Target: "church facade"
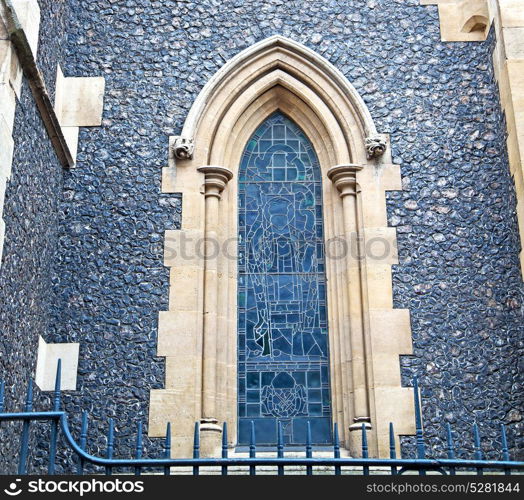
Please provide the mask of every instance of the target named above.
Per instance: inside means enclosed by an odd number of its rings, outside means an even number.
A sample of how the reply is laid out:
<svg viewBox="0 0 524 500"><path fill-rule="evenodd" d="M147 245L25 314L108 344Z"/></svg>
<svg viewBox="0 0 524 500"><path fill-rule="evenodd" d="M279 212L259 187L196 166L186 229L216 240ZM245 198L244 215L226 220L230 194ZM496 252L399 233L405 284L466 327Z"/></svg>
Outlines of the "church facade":
<svg viewBox="0 0 524 500"><path fill-rule="evenodd" d="M347 455L359 456L364 425L372 457L389 455L389 423L394 423L397 443L405 456L412 454L415 425L412 380L418 376L425 427L435 455L444 448L446 422L454 425L462 449L472 448L469 430L477 422L486 447L496 448L500 424L506 424L512 455L522 455L522 372L523 294L521 238L524 234L524 120L524 8L513 0L390 0L302 1L0 0L1 184L0 365L11 405L21 404L27 378L35 378L40 406L48 404L58 362L61 358L65 407L78 427L82 409L91 412L93 446L103 446L107 418L113 418L121 437L132 436L137 417L145 423L148 450L160 449L167 423L171 424L173 457L190 457L194 424L199 421L204 454L219 453L223 421L229 424L229 446L240 452L249 442L253 422L259 446L275 447L279 431L288 446L303 446L309 424L314 447L332 445L335 422ZM1 453L5 464L16 451L16 439L7 435ZM123 454L133 449L132 440L120 439L118 447Z"/></svg>

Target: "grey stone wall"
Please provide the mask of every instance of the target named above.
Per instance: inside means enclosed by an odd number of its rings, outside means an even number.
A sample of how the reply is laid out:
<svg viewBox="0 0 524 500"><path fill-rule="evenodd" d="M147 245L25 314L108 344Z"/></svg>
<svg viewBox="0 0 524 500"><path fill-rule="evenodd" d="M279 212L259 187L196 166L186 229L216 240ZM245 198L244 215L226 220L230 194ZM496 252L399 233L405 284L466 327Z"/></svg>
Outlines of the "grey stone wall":
<svg viewBox="0 0 524 500"><path fill-rule="evenodd" d="M117 419L117 451L130 456L136 419L147 422L149 389L163 387L163 360L156 357L157 312L168 308L168 271L162 266L163 231L179 227L183 206L178 196L161 194L161 168L167 164L168 136L179 133L192 102L206 82L227 60L253 43L278 33L308 45L339 68L363 96L381 133L390 133L395 162L401 164L405 190L388 195L389 224L398 228L400 263L394 270L395 307L411 309L415 355L401 360L406 385L415 373L420 377L426 434L432 439L431 454L441 452L442 424L450 420L456 427L457 441L468 452L471 422L478 420L486 447L497 445L498 424L508 422L512 452L517 452L515 437L521 430L522 367L517 354L522 348L522 285L518 260L520 248L515 217L515 202L504 143L504 126L491 66L492 39L485 43L440 43L437 8L420 6L418 0L356 0L311 2L304 0L153 1L149 0L71 0L66 62L67 76L106 76L106 88L103 127L81 129L77 170L64 173L57 260L53 277L52 328L48 328L48 342L81 342L78 391L67 395L66 402L77 427L81 408L92 412L92 452L103 451L107 417ZM157 441L146 444L154 454L161 448ZM410 454L410 439L406 439L404 453Z"/></svg>
<svg viewBox="0 0 524 500"><path fill-rule="evenodd" d="M24 80L21 97L17 104L13 134L15 144L12 174L7 186L3 217L6 223L4 250L0 274L0 378L6 381L6 406L8 410L21 409L24 400L28 378L34 376L39 335L48 336L52 321L51 311L57 304L52 285L53 267L57 260L59 221L58 216L62 187L62 168L56 157L26 81ZM38 57L38 61L50 90L54 92L56 66L65 45L65 26L67 14L67 4L61 0L39 0L42 16ZM0 430L0 462L4 466L1 471L16 471L12 458L19 446L19 436L4 426ZM45 398L42 402L36 389L35 402L37 408L45 406Z"/></svg>
<svg viewBox="0 0 524 500"><path fill-rule="evenodd" d="M224 62L251 44L273 34L282 34L310 46L338 67L357 88L368 105L380 132L390 133L396 163L401 163L406 191L389 195L390 224L398 227L401 262L394 272L395 305L412 309L415 357L403 360L405 380L415 373L420 375L427 434L431 437L443 436L439 425L448 420L460 427L459 441L466 443L472 420L478 420L488 443L496 442L496 422L511 423L511 435L517 433L519 376L516 353L522 321L522 287L517 256L520 249L514 213L515 203L504 145L504 127L490 61L492 43L440 43L437 8L420 6L418 0L302 1L125 1L72 1L78 21L71 25L67 62L78 76L104 73L108 84L103 128L82 132L78 169L66 178L61 245L62 266L56 283L66 297L65 328L82 346L81 397L97 402L98 411L116 415L127 431L127 413L146 418L148 388L162 386L162 364L155 357L156 312L166 308L168 277L161 258L163 230L179 226L180 200L160 195L160 168L166 164L167 136L179 133L189 108L201 88Z"/></svg>
<svg viewBox="0 0 524 500"><path fill-rule="evenodd" d="M402 360L406 380L417 374L421 383L427 437L436 443L445 436L444 425L449 422L453 427L462 456L472 456L472 424L478 422L486 450L500 447L500 423L508 424L513 455L522 457L522 407L522 335L523 289L518 260L520 246L515 211L516 201L505 148L506 130L490 60L495 40L492 32L489 40L481 45L450 44L450 71L437 70L428 64L422 76L429 90L414 101L418 132L415 146L410 140L413 136L400 133L393 143L394 154L402 164L404 191L391 194L388 203L390 224L397 227L400 262L394 275L395 304L412 310L414 356ZM440 444L432 451L443 453Z"/></svg>

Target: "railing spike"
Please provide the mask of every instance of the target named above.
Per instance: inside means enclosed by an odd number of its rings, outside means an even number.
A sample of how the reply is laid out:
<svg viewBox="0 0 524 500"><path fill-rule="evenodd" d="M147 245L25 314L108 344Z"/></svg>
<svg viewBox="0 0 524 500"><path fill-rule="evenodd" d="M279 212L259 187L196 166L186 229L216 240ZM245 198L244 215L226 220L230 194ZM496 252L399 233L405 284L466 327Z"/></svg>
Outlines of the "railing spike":
<svg viewBox="0 0 524 500"><path fill-rule="evenodd" d="M396 448L395 437L394 426L393 422L389 422L389 441L390 459L396 459ZM396 466L391 466L391 475L397 475L397 470Z"/></svg>
<svg viewBox="0 0 524 500"><path fill-rule="evenodd" d="M283 458L284 456L284 443L283 434L282 423L280 420L278 423L277 444L277 454L278 458Z"/></svg>
<svg viewBox="0 0 524 500"><path fill-rule="evenodd" d="M480 437L479 431L477 423L473 424L474 447L474 454L475 460L483 460L483 453L482 453ZM483 471L482 468L477 468L477 475L483 475Z"/></svg>
<svg viewBox="0 0 524 500"><path fill-rule="evenodd" d="M311 428L311 424L309 420L307 423L306 442L306 453L308 458L312 451L312 441Z"/></svg>
<svg viewBox="0 0 524 500"><path fill-rule="evenodd" d="M194 460L200 458L200 424L197 420L197 422L195 422L194 433L193 456ZM198 474L199 476L199 466L194 466L193 469L193 475L197 476Z"/></svg>
<svg viewBox="0 0 524 500"><path fill-rule="evenodd" d="M339 459L340 457L340 446L339 431L338 424L336 421L334 424L334 451L333 449L335 459ZM335 465L335 475L341 475L341 466L339 465Z"/></svg>
<svg viewBox="0 0 524 500"><path fill-rule="evenodd" d="M367 433L366 424L362 423L361 429L362 433L362 458L367 459L368 457L368 448ZM367 476L368 474L369 476L369 467L367 466L363 466L363 474Z"/></svg>
<svg viewBox="0 0 524 500"><path fill-rule="evenodd" d="M56 460L58 429L58 420L54 419L51 424L50 437L49 457L48 474L53 475L55 474L56 466L55 464ZM61 359L58 359L55 380L55 384L53 400L53 412L60 412L61 394Z"/></svg>
<svg viewBox="0 0 524 500"><path fill-rule="evenodd" d="M109 418L108 440L107 449L106 454L106 458L108 459L112 459L113 457L114 445L114 423L113 418ZM112 467L110 466L106 466L106 475L111 475L112 473Z"/></svg>
<svg viewBox="0 0 524 500"><path fill-rule="evenodd" d="M368 458L368 450L367 433L366 424L362 422L361 430L362 428L362 457L364 458Z"/></svg>
<svg viewBox="0 0 524 500"><path fill-rule="evenodd" d="M447 426L447 453L448 459L453 459L455 458L455 454L453 440L452 431L450 423L448 422L446 428Z"/></svg>
<svg viewBox="0 0 524 500"><path fill-rule="evenodd" d="M26 398L25 407L25 411L27 412L31 412L33 407L33 380L29 379Z"/></svg>
<svg viewBox="0 0 524 500"><path fill-rule="evenodd" d="M29 442L30 430L30 420L24 420L22 427L22 432L20 446L20 452L18 468L18 474L23 475L27 474L27 463ZM33 404L33 382L31 378L29 380L26 397L25 406L25 412L32 412Z"/></svg>
<svg viewBox="0 0 524 500"><path fill-rule="evenodd" d="M334 458L340 458L340 445L339 430L338 423L334 423Z"/></svg>
<svg viewBox="0 0 524 500"><path fill-rule="evenodd" d="M390 458L392 459L396 459L396 446L395 439L394 426L393 422L389 422L389 438Z"/></svg>
<svg viewBox="0 0 524 500"><path fill-rule="evenodd" d="M80 440L79 447L85 451L87 446L88 419L88 415L87 411L82 411L82 420L81 427ZM78 456L77 474L82 476L84 465L84 459L80 456Z"/></svg>
<svg viewBox="0 0 524 500"><path fill-rule="evenodd" d="M501 432L502 452L502 456L504 461L509 461L510 459L507 440L506 429L504 424L501 424Z"/></svg>
<svg viewBox="0 0 524 500"><path fill-rule="evenodd" d="M57 364L56 374L55 381L54 398L53 411L59 412L58 411L60 410L61 390L61 359L58 359Z"/></svg>
<svg viewBox="0 0 524 500"><path fill-rule="evenodd" d="M171 424L169 421L166 426L166 432L164 448L164 454L165 458L170 458L171 444Z"/></svg>
<svg viewBox="0 0 524 500"><path fill-rule="evenodd" d="M222 436L222 458L227 460L228 456L228 432L227 423L225 422L223 423ZM224 476L228 474L228 469L227 465L223 465L221 469L221 472Z"/></svg>
<svg viewBox="0 0 524 500"><path fill-rule="evenodd" d="M249 454L250 458L256 458L256 441L255 426L254 421L251 421L250 428L250 439ZM250 475L256 475L256 467L251 465L250 468Z"/></svg>
<svg viewBox="0 0 524 500"><path fill-rule="evenodd" d="M505 461L510 461L510 457L509 452L507 438L505 425L501 423L501 433L502 455L502 459ZM511 469L509 468L505 468L505 475L511 475Z"/></svg>
<svg viewBox="0 0 524 500"><path fill-rule="evenodd" d="M422 416L418 382L418 378L419 377L415 376L413 381L414 395L415 415L416 437L417 458L422 460L425 459L426 454L424 438L422 422ZM423 469L419 469L419 475L426 475L426 471Z"/></svg>
<svg viewBox="0 0 524 500"><path fill-rule="evenodd" d="M455 459L455 453L453 440L452 429L450 423L448 422L446 428L447 426L447 455L448 459L452 460ZM455 475L456 471L455 472L455 467L450 467L450 475Z"/></svg>
<svg viewBox="0 0 524 500"><path fill-rule="evenodd" d="M250 457L252 458L256 457L256 437L255 426L254 421L250 421Z"/></svg>
<svg viewBox="0 0 524 500"><path fill-rule="evenodd" d="M284 440L283 435L282 422L278 420L277 437L277 457L280 458L284 458ZM279 477L284 475L284 470L285 470L283 465L278 465L278 473Z"/></svg>
<svg viewBox="0 0 524 500"><path fill-rule="evenodd" d="M228 432L227 423L225 422L223 423L222 436L222 458L228 458Z"/></svg>
<svg viewBox="0 0 524 500"><path fill-rule="evenodd" d="M312 458L312 444L311 425L310 421L307 422L306 435L306 458ZM307 465L306 468L306 473L308 476L313 474L313 469L311 465Z"/></svg>
<svg viewBox="0 0 524 500"><path fill-rule="evenodd" d="M143 426L141 421L139 421L137 425L137 432L135 452L135 457L136 459L140 459L142 458L143 448ZM136 468L135 466L135 475L141 475L141 467L137 466Z"/></svg>
<svg viewBox="0 0 524 500"><path fill-rule="evenodd" d="M193 459L194 458L200 458L200 423L195 421L194 434Z"/></svg>
<svg viewBox="0 0 524 500"><path fill-rule="evenodd" d="M480 448L481 445L480 440L480 436L478 426L475 422L473 425L474 442L475 448L475 459L477 460L481 460L482 458L482 452Z"/></svg>
<svg viewBox="0 0 524 500"><path fill-rule="evenodd" d="M166 426L166 434L164 444L164 458L166 459L170 459L171 457L171 424L169 421ZM164 470L164 475L170 475L170 467L165 465Z"/></svg>
<svg viewBox="0 0 524 500"><path fill-rule="evenodd" d="M425 446L423 433L422 420L421 406L420 401L418 381L418 377L415 376L413 383L414 393L415 415L416 434L417 452L417 458L421 459L425 459Z"/></svg>

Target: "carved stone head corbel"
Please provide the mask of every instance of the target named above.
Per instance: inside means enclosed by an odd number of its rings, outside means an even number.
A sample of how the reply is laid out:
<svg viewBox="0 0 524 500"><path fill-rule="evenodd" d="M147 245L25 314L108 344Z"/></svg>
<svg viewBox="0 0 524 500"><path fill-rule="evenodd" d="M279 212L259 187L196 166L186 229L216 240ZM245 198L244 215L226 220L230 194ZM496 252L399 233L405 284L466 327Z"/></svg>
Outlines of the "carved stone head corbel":
<svg viewBox="0 0 524 500"><path fill-rule="evenodd" d="M183 160L189 160L193 158L194 148L194 143L193 139L188 138L180 136L175 136L173 141L172 148L173 154L176 159Z"/></svg>
<svg viewBox="0 0 524 500"><path fill-rule="evenodd" d="M385 136L381 135L374 135L366 138L365 145L367 154L367 158L370 159L381 157L385 152L387 148L387 141Z"/></svg>

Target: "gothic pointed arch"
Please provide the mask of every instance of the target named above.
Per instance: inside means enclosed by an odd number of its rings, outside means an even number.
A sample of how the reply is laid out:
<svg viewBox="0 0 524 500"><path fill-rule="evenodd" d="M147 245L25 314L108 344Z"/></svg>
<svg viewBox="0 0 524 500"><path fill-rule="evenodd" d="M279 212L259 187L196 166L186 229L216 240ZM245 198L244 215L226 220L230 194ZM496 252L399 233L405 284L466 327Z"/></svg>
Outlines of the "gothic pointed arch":
<svg viewBox="0 0 524 500"><path fill-rule="evenodd" d="M211 155L213 147L220 148L221 140L220 133L225 125L232 127L250 105L268 90L277 87L290 90L318 115L324 117L332 140L337 141L341 152L345 148L351 161L357 162L366 152L366 139L380 141L386 139L379 136L371 116L364 102L356 90L340 71L320 55L299 43L281 36L275 35L256 44L240 53L223 66L206 84L195 101L187 117L180 137L184 140L195 144L202 141L201 146L208 146L207 154ZM382 142L382 149L366 153L377 155L385 150ZM206 154L205 148L198 148L202 154ZM344 155L338 160L345 161L348 155ZM235 104L235 112L229 109ZM201 138L202 130L205 136Z"/></svg>
<svg viewBox="0 0 524 500"><path fill-rule="evenodd" d="M228 421L232 445L236 443L237 400L238 260L237 250L239 186L238 179L240 161L249 139L261 124L277 111L288 117L305 133L318 158L322 189L324 239L326 248L327 304L333 420L338 423L345 445L352 454L359 454L362 424L368 426L372 454L387 455L389 422L394 421L398 434L412 434L414 425L410 389L401 386L399 356L412 353L409 311L393 309L391 266L397 263L395 229L387 227L385 191L401 189L399 167L392 164L385 134L378 134L369 111L355 89L333 65L309 48L278 35L259 42L237 55L212 77L193 103L180 136L171 138L169 166L163 170L163 192L181 192L183 211L181 230L166 232L166 265L171 271L169 310L159 313L158 355L166 357L166 386L151 393L150 434L161 435L168 420L176 424L181 454L191 445L184 440L198 418L213 440L219 435L218 421Z"/></svg>

